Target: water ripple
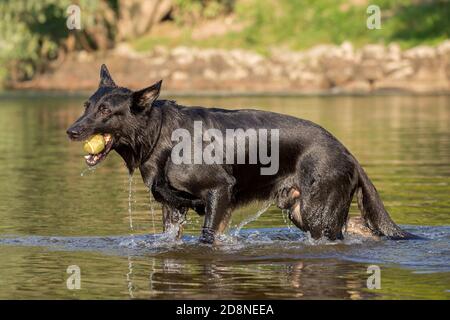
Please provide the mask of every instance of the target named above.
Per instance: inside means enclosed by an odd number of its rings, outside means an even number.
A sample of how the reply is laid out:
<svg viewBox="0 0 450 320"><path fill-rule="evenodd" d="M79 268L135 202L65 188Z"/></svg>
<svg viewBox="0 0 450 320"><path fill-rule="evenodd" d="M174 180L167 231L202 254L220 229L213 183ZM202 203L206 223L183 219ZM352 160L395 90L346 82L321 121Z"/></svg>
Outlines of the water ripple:
<svg viewBox="0 0 450 320"><path fill-rule="evenodd" d="M229 261L295 260L307 258L316 259L327 259L331 258L364 263L394 264L413 269L417 272L450 272L449 260L450 246L450 226L404 226L408 231L427 238L427 240L417 240L399 241L385 240L377 241L356 236L350 236L341 241L312 240L308 235L296 230L291 230L284 228L244 229L237 235L230 234L222 237L219 244L215 246L204 245L198 242L198 236L186 235L178 240L171 233L124 236L88 237L47 237L41 236L19 237L11 236L0 238L0 245L19 246L34 246L45 247L51 250L80 251L89 251L120 256L124 255L145 256L161 255L172 258L189 257L190 259L205 260L211 259Z"/></svg>

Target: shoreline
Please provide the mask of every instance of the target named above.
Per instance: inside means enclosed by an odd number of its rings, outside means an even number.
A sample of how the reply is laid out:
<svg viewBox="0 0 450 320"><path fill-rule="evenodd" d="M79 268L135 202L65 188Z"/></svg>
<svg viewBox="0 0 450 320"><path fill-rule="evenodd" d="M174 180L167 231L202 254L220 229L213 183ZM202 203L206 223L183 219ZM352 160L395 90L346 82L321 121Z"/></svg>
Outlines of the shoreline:
<svg viewBox="0 0 450 320"><path fill-rule="evenodd" d="M148 53L137 52L125 43L120 44L114 49L108 51L89 53L82 51L69 54L64 60L51 63L44 72L27 81L10 82L5 89L16 90L85 92L91 92L98 87L100 65L105 63L110 70L113 78L118 85L134 90L143 88L163 79L163 91L172 95L242 96L251 95L285 96L338 95L347 94L356 95L400 93L405 94L450 94L450 39L434 47L420 46L405 50L393 43L388 45L372 44L356 49L351 43L345 42L340 45L320 45L304 51L292 51L274 48L268 56L241 49L204 49L185 47L177 47L173 49L158 47Z"/></svg>
<svg viewBox="0 0 450 320"><path fill-rule="evenodd" d="M271 92L245 91L203 91L199 90L195 91L180 91L166 90L159 95L164 99L169 99L172 97L208 97L229 98L238 97L236 98L267 97L283 98L322 97L374 97L393 96L406 97L410 96L425 97L434 97L439 96L446 97L450 97L450 91L434 92L416 92L401 90L390 90L367 92L332 92L328 91L306 92L276 91ZM93 91L83 90L49 90L27 89L9 89L0 91L0 99L17 98L51 97L72 98L81 98L92 95Z"/></svg>

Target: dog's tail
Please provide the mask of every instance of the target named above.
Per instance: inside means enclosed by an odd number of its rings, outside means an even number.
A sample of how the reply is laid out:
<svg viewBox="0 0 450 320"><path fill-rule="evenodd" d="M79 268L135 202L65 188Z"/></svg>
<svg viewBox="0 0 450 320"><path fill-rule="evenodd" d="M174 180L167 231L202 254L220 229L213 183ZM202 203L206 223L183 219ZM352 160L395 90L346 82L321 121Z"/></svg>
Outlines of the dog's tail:
<svg viewBox="0 0 450 320"><path fill-rule="evenodd" d="M361 212L362 217L367 227L376 235L389 237L388 238L397 240L404 239L414 239L421 238L403 230L397 225L394 222L390 217L384 206L382 201L376 189L360 165L358 165L359 178L358 183L357 194L358 206Z"/></svg>

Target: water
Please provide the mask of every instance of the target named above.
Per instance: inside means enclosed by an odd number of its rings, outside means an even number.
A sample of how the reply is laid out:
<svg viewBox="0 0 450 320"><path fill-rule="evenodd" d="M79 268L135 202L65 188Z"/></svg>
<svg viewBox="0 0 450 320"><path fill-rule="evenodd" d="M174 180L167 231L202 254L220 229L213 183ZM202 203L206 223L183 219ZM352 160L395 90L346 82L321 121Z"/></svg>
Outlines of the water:
<svg viewBox="0 0 450 320"><path fill-rule="evenodd" d="M178 242L170 235L162 234L161 207L149 199L149 195L137 172L131 181L121 160L114 152L94 171L86 171L81 144L69 142L64 133L69 124L80 114L83 99L75 97L34 97L22 98L18 96L0 97L0 298L133 298L142 299L165 298L338 298L347 299L450 298L450 96L410 97L406 96L269 98L265 97L231 98L179 98L179 103L237 108L255 106L312 120L324 126L339 138L361 162L376 186L393 218L410 232L427 237L426 241L375 241L351 236L340 242L315 241L286 223L280 211L272 206L262 214L263 203L243 208L234 213L230 231L220 247L210 247L197 243L203 218L190 212L183 238ZM382 278L380 291L366 289L367 267L372 264L380 265ZM68 265L78 265L81 270L81 290L68 290L66 286ZM354 203L350 214L359 214Z"/></svg>
<svg viewBox="0 0 450 320"><path fill-rule="evenodd" d="M243 227L244 227L248 224L256 220L265 212L269 209L272 204L273 203L266 203L253 215L247 218L241 222L239 224L232 232L234 236L240 235L239 234Z"/></svg>
<svg viewBox="0 0 450 320"><path fill-rule="evenodd" d="M129 222L130 230L132 233L134 228L133 225L132 206L133 198L133 189L132 183L133 185L133 178L131 174L129 177L129 189L128 194L129 192L128 199L128 204Z"/></svg>

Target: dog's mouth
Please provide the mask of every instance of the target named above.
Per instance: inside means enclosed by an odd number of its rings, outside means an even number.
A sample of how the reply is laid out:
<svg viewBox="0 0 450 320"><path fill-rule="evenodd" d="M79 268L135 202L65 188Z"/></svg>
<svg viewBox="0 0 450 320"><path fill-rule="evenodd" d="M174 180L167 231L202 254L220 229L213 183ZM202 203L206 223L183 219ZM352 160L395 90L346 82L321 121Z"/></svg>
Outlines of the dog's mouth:
<svg viewBox="0 0 450 320"><path fill-rule="evenodd" d="M96 154L89 154L85 156L84 157L87 165L92 167L98 164L106 158L109 153L112 149L113 145L113 139L111 135L109 134L102 134L103 137L105 141L105 148L100 152Z"/></svg>

